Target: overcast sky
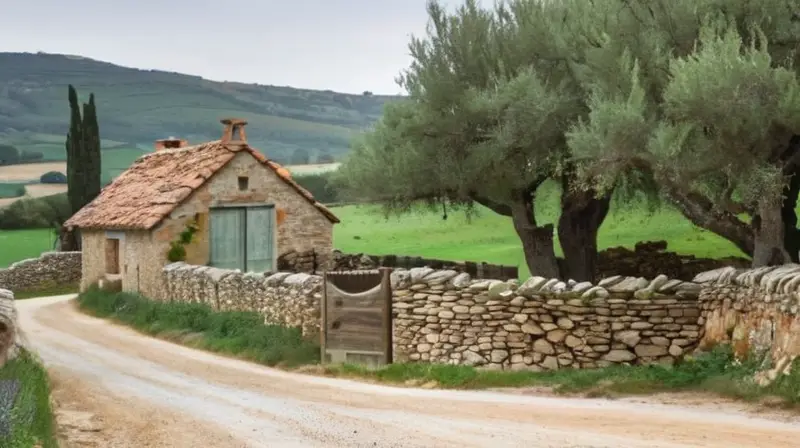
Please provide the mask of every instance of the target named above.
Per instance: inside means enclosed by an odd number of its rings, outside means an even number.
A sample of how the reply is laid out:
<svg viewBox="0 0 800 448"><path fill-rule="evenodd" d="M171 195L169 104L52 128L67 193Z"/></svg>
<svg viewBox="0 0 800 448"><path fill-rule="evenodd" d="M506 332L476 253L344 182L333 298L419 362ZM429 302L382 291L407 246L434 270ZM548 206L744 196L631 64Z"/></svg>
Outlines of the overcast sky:
<svg viewBox="0 0 800 448"><path fill-rule="evenodd" d="M409 62L407 46L411 34L422 35L427 21L426 0L237 0L231 1L185 0L24 0L11 2L0 8L0 52L39 52L77 54L126 66L174 71L198 75L211 79L248 82L357 93L368 90L378 93L393 94L401 92L393 79ZM462 0L442 0L448 6L460 5Z"/></svg>

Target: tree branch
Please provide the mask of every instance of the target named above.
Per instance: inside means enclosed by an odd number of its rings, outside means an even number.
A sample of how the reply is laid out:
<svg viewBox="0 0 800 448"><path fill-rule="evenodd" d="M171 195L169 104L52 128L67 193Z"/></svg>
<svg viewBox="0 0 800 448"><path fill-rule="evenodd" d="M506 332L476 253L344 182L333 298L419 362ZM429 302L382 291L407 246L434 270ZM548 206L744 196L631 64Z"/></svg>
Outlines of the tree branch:
<svg viewBox="0 0 800 448"><path fill-rule="evenodd" d="M475 193L470 193L468 196L470 199L500 215L510 217L512 216L512 211L511 207L507 204L493 200L485 196L482 196Z"/></svg>

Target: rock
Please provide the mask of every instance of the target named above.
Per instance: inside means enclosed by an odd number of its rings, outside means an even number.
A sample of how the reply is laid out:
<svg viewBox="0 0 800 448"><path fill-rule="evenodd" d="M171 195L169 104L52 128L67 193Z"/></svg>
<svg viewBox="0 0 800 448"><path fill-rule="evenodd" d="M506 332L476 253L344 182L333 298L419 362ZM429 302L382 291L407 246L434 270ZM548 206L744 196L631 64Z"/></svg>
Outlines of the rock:
<svg viewBox="0 0 800 448"><path fill-rule="evenodd" d="M663 356L668 354L668 349L666 346L650 345L641 344L634 347L635 354L641 357L656 357Z"/></svg>
<svg viewBox="0 0 800 448"><path fill-rule="evenodd" d="M501 282L498 282L490 287L488 290L488 295L491 300L497 300L503 298L508 298L509 296L514 294L509 284Z"/></svg>
<svg viewBox="0 0 800 448"><path fill-rule="evenodd" d="M528 315L524 314L515 314L512 318L513 321L520 324L524 324L528 319Z"/></svg>
<svg viewBox="0 0 800 448"><path fill-rule="evenodd" d="M604 298L609 296L608 291L604 288L600 286L596 286L589 289L582 293L581 297L585 299L589 299L597 297L598 298Z"/></svg>
<svg viewBox="0 0 800 448"><path fill-rule="evenodd" d="M431 351L432 347L430 344L424 343L422 344L418 344L417 347L417 352L420 353L426 353Z"/></svg>
<svg viewBox="0 0 800 448"><path fill-rule="evenodd" d="M521 331L524 333L533 335L540 336L545 334L544 330L537 324L532 322L527 322L521 326Z"/></svg>
<svg viewBox="0 0 800 448"><path fill-rule="evenodd" d="M456 277L459 273L453 270L437 270L429 274L424 277L423 281L428 284L439 284L444 283Z"/></svg>
<svg viewBox="0 0 800 448"><path fill-rule="evenodd" d="M565 344L569 347L571 348L575 348L580 346L583 345L583 341L579 338L576 337L572 335L567 335L565 340Z"/></svg>
<svg viewBox="0 0 800 448"><path fill-rule="evenodd" d="M547 333L546 338L549 342L555 343L559 343L563 341L566 337L566 332L560 329L556 329L551 331Z"/></svg>
<svg viewBox="0 0 800 448"><path fill-rule="evenodd" d="M486 359L477 353L476 352L467 350L462 353L462 363L469 366L473 366L482 365L486 363Z"/></svg>
<svg viewBox="0 0 800 448"><path fill-rule="evenodd" d="M546 355L550 355L555 354L555 350L553 346L547 340L543 339L538 339L533 343L533 348L534 352Z"/></svg>
<svg viewBox="0 0 800 448"><path fill-rule="evenodd" d="M668 352L671 356L675 357L679 357L683 354L684 350L680 346L676 345L671 345L668 350Z"/></svg>
<svg viewBox="0 0 800 448"><path fill-rule="evenodd" d="M509 355L508 351L504 350L496 349L491 351L490 355L492 364L493 363L501 363L506 360L509 356Z"/></svg>
<svg viewBox="0 0 800 448"><path fill-rule="evenodd" d="M559 327L563 329L571 329L575 327L575 325L573 321L565 317L560 317L562 318L558 318L557 322L556 322Z"/></svg>
<svg viewBox="0 0 800 448"><path fill-rule="evenodd" d="M557 358L553 356L546 356L542 362L541 365L545 368L549 370L555 370L559 367Z"/></svg>
<svg viewBox="0 0 800 448"><path fill-rule="evenodd" d="M578 293L580 294L588 290L594 286L591 282L580 282L582 283L578 283L572 287L572 292Z"/></svg>
<svg viewBox="0 0 800 448"><path fill-rule="evenodd" d="M597 285L601 287L607 288L608 287L616 284L623 280L623 277L619 275L616 275L611 277L605 278L599 281Z"/></svg>
<svg viewBox="0 0 800 448"><path fill-rule="evenodd" d="M466 273L461 273L456 276L449 281L454 287L458 289L462 289L467 287L471 281L470 275Z"/></svg>
<svg viewBox="0 0 800 448"><path fill-rule="evenodd" d="M661 346L665 346L665 347L670 345L670 341L668 338L662 337L651 337L650 340L653 345Z"/></svg>
<svg viewBox="0 0 800 448"><path fill-rule="evenodd" d="M645 288L650 284L647 280L641 277L637 278L633 277L626 277L625 279L611 286L606 288L611 292L634 292L641 289Z"/></svg>
<svg viewBox="0 0 800 448"><path fill-rule="evenodd" d="M548 281L544 277L534 276L528 279L517 289L517 293L524 296L530 296L539 291L544 284Z"/></svg>
<svg viewBox="0 0 800 448"><path fill-rule="evenodd" d="M603 360L615 363L628 362L632 361L636 359L636 355L628 350L618 350L612 350L602 356Z"/></svg>
<svg viewBox="0 0 800 448"><path fill-rule="evenodd" d="M633 347L637 345L641 339L639 331L631 330L626 331L620 331L614 334L613 337L614 340L621 342L630 347Z"/></svg>

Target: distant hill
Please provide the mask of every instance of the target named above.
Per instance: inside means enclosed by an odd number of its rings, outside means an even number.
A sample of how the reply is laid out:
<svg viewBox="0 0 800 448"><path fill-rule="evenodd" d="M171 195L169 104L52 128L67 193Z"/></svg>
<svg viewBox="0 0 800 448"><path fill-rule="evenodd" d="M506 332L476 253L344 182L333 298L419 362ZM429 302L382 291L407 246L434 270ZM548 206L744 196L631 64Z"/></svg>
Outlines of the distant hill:
<svg viewBox="0 0 800 448"><path fill-rule="evenodd" d="M382 113L383 104L398 97L373 95L368 92L362 95L230 82L216 82L185 74L129 68L81 57L56 54L0 53L0 143L11 143L23 149L43 152L46 160L63 160L63 141L68 125L67 84L73 84L84 101L91 92L95 92L104 149L139 147L147 151L155 139L176 136L199 142L217 139L221 133L220 118L231 116L247 118L248 141L274 158L289 163L296 150L307 150L313 163L321 153L338 158L348 150L350 137L376 121Z"/></svg>

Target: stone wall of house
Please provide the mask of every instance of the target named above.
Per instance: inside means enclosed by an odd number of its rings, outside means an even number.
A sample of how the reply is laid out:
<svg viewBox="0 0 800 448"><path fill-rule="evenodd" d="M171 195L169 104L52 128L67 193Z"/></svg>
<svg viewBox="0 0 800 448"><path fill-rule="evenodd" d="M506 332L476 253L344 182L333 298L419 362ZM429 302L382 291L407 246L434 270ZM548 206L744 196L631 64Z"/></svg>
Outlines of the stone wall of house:
<svg viewBox="0 0 800 448"><path fill-rule="evenodd" d="M800 354L800 265L790 264L785 266L750 269L723 268L699 274L694 281L703 285L699 298L699 302L705 316L704 333L700 346L706 348L721 343L730 343L738 356L754 354L768 356L774 369L765 373L771 375L786 371Z"/></svg>
<svg viewBox="0 0 800 448"><path fill-rule="evenodd" d="M703 321L697 301L700 285L659 276L650 281L640 278L616 276L602 280L595 285L533 277L519 286L516 281L471 280L467 274L422 268L393 273L395 324L395 360L477 365L499 368L542 370L569 367L589 368L618 363L672 362L696 346L702 334Z"/></svg>
<svg viewBox="0 0 800 448"><path fill-rule="evenodd" d="M180 262L167 265L162 271L164 288L161 299L188 302L204 303L219 311L254 311L264 316L266 323L301 328L305 334L310 336L318 332L320 323L319 306L322 295L322 277L301 273L254 274L203 266L190 265Z"/></svg>
<svg viewBox="0 0 800 448"><path fill-rule="evenodd" d="M77 285L80 281L82 265L81 258L81 252L45 252L38 258L24 260L14 263L8 268L0 270L0 287L13 291L34 290L58 285L71 284Z"/></svg>

